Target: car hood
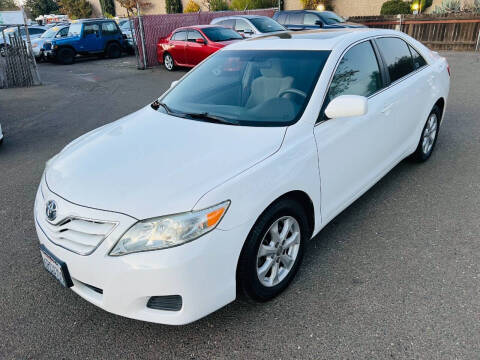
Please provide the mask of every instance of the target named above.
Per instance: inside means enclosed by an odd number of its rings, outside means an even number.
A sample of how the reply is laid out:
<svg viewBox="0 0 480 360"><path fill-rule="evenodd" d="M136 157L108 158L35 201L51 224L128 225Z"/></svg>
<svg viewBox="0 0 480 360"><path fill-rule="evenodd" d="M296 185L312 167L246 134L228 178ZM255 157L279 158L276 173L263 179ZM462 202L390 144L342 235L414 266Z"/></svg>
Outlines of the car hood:
<svg viewBox="0 0 480 360"><path fill-rule="evenodd" d="M191 210L199 199L210 190L266 158L278 150L282 143L286 127L254 127L226 125L185 119L166 115L152 109L148 106L126 117L84 135L71 143L48 163L45 175L47 185L51 191L71 202L84 206L123 213L139 219L144 219Z"/></svg>

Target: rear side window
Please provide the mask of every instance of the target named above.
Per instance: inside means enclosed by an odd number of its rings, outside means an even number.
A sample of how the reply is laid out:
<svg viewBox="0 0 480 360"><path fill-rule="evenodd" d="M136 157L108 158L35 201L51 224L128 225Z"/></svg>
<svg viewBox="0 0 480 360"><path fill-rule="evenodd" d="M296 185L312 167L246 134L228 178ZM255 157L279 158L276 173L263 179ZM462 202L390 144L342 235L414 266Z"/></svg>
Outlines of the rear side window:
<svg viewBox="0 0 480 360"><path fill-rule="evenodd" d="M118 30L116 24L113 22L106 22L101 24L102 29L102 33L104 36L117 34L118 32Z"/></svg>
<svg viewBox="0 0 480 360"><path fill-rule="evenodd" d="M84 34L85 36L89 35L94 34L98 36L99 34L99 25L97 24L85 24L84 27Z"/></svg>
<svg viewBox="0 0 480 360"><path fill-rule="evenodd" d="M409 47L406 42L398 38L380 38L376 40L388 68L391 82L396 81L414 71L414 67Z"/></svg>
<svg viewBox="0 0 480 360"><path fill-rule="evenodd" d="M187 33L186 31L179 31L175 33L174 33L171 39L171 40L180 41L186 41L186 37Z"/></svg>
<svg viewBox="0 0 480 360"><path fill-rule="evenodd" d="M285 24L286 23L287 15L288 14L281 13L283 14L279 14L276 20L277 22L281 24Z"/></svg>
<svg viewBox="0 0 480 360"><path fill-rule="evenodd" d="M416 70L426 65L427 64L425 60L414 48L409 45L412 57L414 69Z"/></svg>
<svg viewBox="0 0 480 360"><path fill-rule="evenodd" d="M366 41L355 46L348 50L342 59L335 73L330 86L325 103L327 104L335 98L341 95L356 95L368 97L382 88L383 84L378 63L370 41Z"/></svg>
<svg viewBox="0 0 480 360"><path fill-rule="evenodd" d="M217 23L220 25L228 27L233 29L235 26L235 20L233 19L226 19L228 20L223 20Z"/></svg>
<svg viewBox="0 0 480 360"><path fill-rule="evenodd" d="M303 13L291 13L290 15L289 13L287 20L287 24L303 24Z"/></svg>
<svg viewBox="0 0 480 360"><path fill-rule="evenodd" d="M29 28L29 33L33 35L36 35L44 33L46 31L43 29L35 28L31 28L30 30ZM22 35L26 32L24 31L26 30L22 29Z"/></svg>

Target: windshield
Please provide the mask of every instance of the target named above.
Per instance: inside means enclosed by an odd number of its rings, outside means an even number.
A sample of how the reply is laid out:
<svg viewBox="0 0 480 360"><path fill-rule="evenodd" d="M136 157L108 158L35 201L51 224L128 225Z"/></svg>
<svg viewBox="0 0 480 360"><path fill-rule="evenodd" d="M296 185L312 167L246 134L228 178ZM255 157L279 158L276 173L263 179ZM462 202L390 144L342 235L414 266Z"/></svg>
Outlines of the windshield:
<svg viewBox="0 0 480 360"><path fill-rule="evenodd" d="M81 23L72 23L69 28L68 36L79 36L81 35L82 25Z"/></svg>
<svg viewBox="0 0 480 360"><path fill-rule="evenodd" d="M326 11L321 13L321 16L325 23L329 24L330 25L339 23L343 23L346 21L333 12Z"/></svg>
<svg viewBox="0 0 480 360"><path fill-rule="evenodd" d="M202 120L200 114L206 115L210 118L216 117L235 124L250 126L287 126L297 121L303 113L330 51L266 50L227 50L218 52L196 68L159 100L161 105L160 111L170 112L171 115L187 117Z"/></svg>
<svg viewBox="0 0 480 360"><path fill-rule="evenodd" d="M130 24L131 23L127 20L128 21L124 21L120 26L120 27L122 31L126 31L131 29ZM133 28L133 23L132 25L132 30Z"/></svg>
<svg viewBox="0 0 480 360"><path fill-rule="evenodd" d="M56 26L49 29L41 35L41 38L53 38L61 28Z"/></svg>
<svg viewBox="0 0 480 360"><path fill-rule="evenodd" d="M286 29L281 25L274 20L270 18L266 17L259 17L257 18L251 18L249 19L252 24L262 33L265 33L281 31L285 31Z"/></svg>
<svg viewBox="0 0 480 360"><path fill-rule="evenodd" d="M210 27L208 28L204 28L202 29L203 33L207 36L207 38L214 42L218 42L239 39L239 40L243 39L242 36L232 29L228 28L220 27Z"/></svg>

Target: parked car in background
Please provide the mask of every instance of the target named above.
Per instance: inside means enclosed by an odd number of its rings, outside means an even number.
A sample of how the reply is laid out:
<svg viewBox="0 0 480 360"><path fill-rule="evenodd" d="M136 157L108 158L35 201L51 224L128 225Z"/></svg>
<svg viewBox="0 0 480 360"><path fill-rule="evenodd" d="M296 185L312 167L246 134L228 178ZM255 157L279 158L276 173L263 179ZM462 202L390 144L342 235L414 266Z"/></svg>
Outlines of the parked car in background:
<svg viewBox="0 0 480 360"><path fill-rule="evenodd" d="M175 30L167 37L159 39L157 46L157 58L159 63L163 63L166 69L170 71L177 66L193 67L218 50L228 45L243 39L243 37L232 29L223 26L213 25L199 25L195 26L183 27Z"/></svg>
<svg viewBox="0 0 480 360"><path fill-rule="evenodd" d="M272 18L290 30L302 30L317 29L321 28L325 29L338 28L361 28L365 27L364 25L346 21L344 19L333 12L329 11L301 10L294 10L290 11L277 11Z"/></svg>
<svg viewBox="0 0 480 360"><path fill-rule="evenodd" d="M241 293L253 300L263 302L270 300L285 290L299 269L309 240L406 157L411 156L419 162L428 160L434 149L449 94L450 77L447 61L404 33L380 29L345 29L334 31L314 31L240 41L218 51L172 86L152 104L76 139L47 162L35 199L34 216L44 267L60 283L88 301L110 312L131 318L167 324L186 324L209 314L232 301ZM175 31L198 31L197 40L204 29L193 27ZM278 308L289 309L289 305L283 304Z"/></svg>
<svg viewBox="0 0 480 360"><path fill-rule="evenodd" d="M70 25L67 37L53 40L45 42L44 46L46 57L62 64L73 64L77 55L95 55L106 56L110 58L118 58L126 48L126 41L116 22L108 19L88 19L84 20L73 21Z"/></svg>
<svg viewBox="0 0 480 360"><path fill-rule="evenodd" d="M5 57L5 51L4 49L8 47L10 43L10 36L16 35L20 35L23 41L27 41L26 31L24 26L20 26L20 32L18 27L10 27L4 30L5 37L6 43L0 33L0 54ZM35 25L33 26L29 26L28 29L30 37L30 41L37 38L40 37L43 33L47 31L48 27Z"/></svg>
<svg viewBox="0 0 480 360"><path fill-rule="evenodd" d="M133 21L126 20L121 22L121 26L119 21L119 25L120 29L122 32L126 37L126 44L127 52L132 53L134 50L134 39L135 33Z"/></svg>
<svg viewBox="0 0 480 360"><path fill-rule="evenodd" d="M271 34L271 33L284 31L287 29L271 18L265 16L253 15L236 15L234 16L230 16L214 18L211 22L211 24L226 26L235 30L246 38L255 37L265 34Z"/></svg>
<svg viewBox="0 0 480 360"><path fill-rule="evenodd" d="M44 46L45 42L50 41L53 39L58 39L68 36L69 24L66 25L54 26L45 31L41 36L37 38L32 40L32 48L34 56L38 59L43 59L45 50Z"/></svg>

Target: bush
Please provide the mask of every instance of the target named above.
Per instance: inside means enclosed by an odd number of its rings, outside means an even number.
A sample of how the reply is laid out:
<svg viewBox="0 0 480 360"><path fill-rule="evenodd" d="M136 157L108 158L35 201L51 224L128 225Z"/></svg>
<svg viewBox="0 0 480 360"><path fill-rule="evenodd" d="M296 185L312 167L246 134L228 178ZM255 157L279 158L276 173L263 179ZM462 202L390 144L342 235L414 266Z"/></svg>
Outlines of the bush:
<svg viewBox="0 0 480 360"><path fill-rule="evenodd" d="M199 12L200 10L200 6L193 0L189 0L189 1L185 7L184 9L184 13L192 13Z"/></svg>
<svg viewBox="0 0 480 360"><path fill-rule="evenodd" d="M332 11L334 10L330 0L301 0L304 9L316 10L319 5L323 5L326 11Z"/></svg>
<svg viewBox="0 0 480 360"><path fill-rule="evenodd" d="M391 0L384 2L381 9L381 15L391 15L406 14L410 14L411 12L411 4L410 2L406 2L402 0Z"/></svg>
<svg viewBox="0 0 480 360"><path fill-rule="evenodd" d="M232 0L231 5L231 9L236 10L243 11L245 8L250 9L263 9L275 7L277 5L277 1L275 0Z"/></svg>
<svg viewBox="0 0 480 360"><path fill-rule="evenodd" d="M229 7L226 1L224 0L209 0L208 3L208 7L209 11L224 11L229 9Z"/></svg>
<svg viewBox="0 0 480 360"><path fill-rule="evenodd" d="M183 11L182 3L181 0L166 0L165 5L166 3L166 12L169 14L178 13L182 13Z"/></svg>
<svg viewBox="0 0 480 360"><path fill-rule="evenodd" d="M436 14L440 14L457 13L462 11L461 3L460 0L443 0L441 6L436 6L434 12Z"/></svg>
<svg viewBox="0 0 480 360"><path fill-rule="evenodd" d="M108 17L107 14L113 17L114 15L115 17L115 8L114 1L112 0L100 0L100 3L103 15Z"/></svg>

